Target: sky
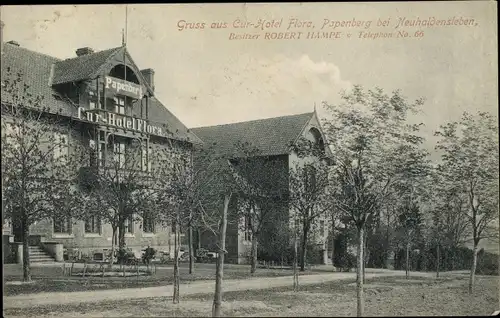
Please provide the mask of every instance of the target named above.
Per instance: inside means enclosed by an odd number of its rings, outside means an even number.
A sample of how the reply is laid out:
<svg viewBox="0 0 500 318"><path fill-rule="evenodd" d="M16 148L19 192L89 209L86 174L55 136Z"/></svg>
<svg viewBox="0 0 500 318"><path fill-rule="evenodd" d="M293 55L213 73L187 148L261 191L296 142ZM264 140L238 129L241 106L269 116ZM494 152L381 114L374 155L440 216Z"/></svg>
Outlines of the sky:
<svg viewBox="0 0 500 318"><path fill-rule="evenodd" d="M139 69L154 68L156 95L187 127L197 127L309 112L316 107L321 118L327 115L321 105L324 100L332 104L339 103L339 92L356 84L369 88L380 87L389 92L399 88L408 99L425 98L423 113L414 119L425 123L424 133L428 138L427 146L430 150L434 146L433 132L446 121L458 119L463 111L489 111L498 117L497 44L496 6L492 1L452 2L333 3L245 4L160 4L128 5L127 28L127 46ZM44 6L1 6L1 20L5 23L3 41L15 40L23 47L63 59L73 57L77 48L89 46L97 51L121 45L126 10L124 5ZM291 18L314 23L315 29L293 28L287 31L341 31L352 33L352 38L328 39L303 39L285 40L229 40L229 33L260 33L262 38L265 32L285 32ZM399 27L413 35L422 30L423 36L407 38L359 38L359 32L394 32L399 19L433 19L474 18L475 26ZM258 19L284 21L279 29L255 30L232 27L237 20L257 23ZM321 28L325 21L372 21L370 28ZM225 23L231 28L211 29L211 23ZM390 18L389 27L377 27L377 20L385 21ZM205 29L190 29L195 23L206 23ZM189 27L179 31L179 20Z"/></svg>

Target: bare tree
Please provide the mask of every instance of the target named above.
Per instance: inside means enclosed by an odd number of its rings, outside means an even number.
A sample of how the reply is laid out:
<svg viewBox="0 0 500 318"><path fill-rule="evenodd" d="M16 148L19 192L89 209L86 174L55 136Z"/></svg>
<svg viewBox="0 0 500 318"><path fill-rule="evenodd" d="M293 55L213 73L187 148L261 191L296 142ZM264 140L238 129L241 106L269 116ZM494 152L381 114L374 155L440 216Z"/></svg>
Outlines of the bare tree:
<svg viewBox="0 0 500 318"><path fill-rule="evenodd" d="M22 81L22 74L18 73L17 77L8 69L2 84L1 104L2 110L2 194L5 205L4 217L11 219L15 227L21 230L21 239L23 243L23 281L31 281L29 250L29 227L36 222L47 218L51 219L80 212L81 204L76 208L61 203L66 201L76 199L74 188L75 175L71 167L68 137L71 131L71 122L57 112L43 106L43 98L31 95L31 88Z"/></svg>
<svg viewBox="0 0 500 318"><path fill-rule="evenodd" d="M441 129L435 134L441 138L435 148L442 151L442 162L439 168L444 179L456 189L458 194L457 198L466 198L467 208L463 210L463 217L467 218L472 233L473 253L473 258L468 289L471 294L473 290L477 263L478 246L481 240L488 238L498 238L498 232L491 229L493 222L498 222L498 178L499 174L498 165L499 160L498 143L498 124L491 114L480 112L474 115L465 112L459 122L452 122L441 126Z"/></svg>
<svg viewBox="0 0 500 318"><path fill-rule="evenodd" d="M199 221L198 216L199 206L202 198L202 194L211 183L216 180L209 150L201 148L187 149L180 144L172 142L170 147L164 151L160 151L159 157L160 163L155 171L155 182L154 186L156 210L156 216L159 221L165 225L171 224L174 231L174 289L173 302L178 304L180 295L179 287L180 285L179 262L180 236L181 228L188 228L189 233L189 254L190 258L189 273L193 273L194 261L192 235L192 227ZM192 156L196 157L197 163L195 166L192 161Z"/></svg>
<svg viewBox="0 0 500 318"><path fill-rule="evenodd" d="M275 212L275 206L285 202L288 191L286 162L279 159L274 159L266 156L262 156L260 150L247 143L237 143L235 146L236 152L240 154L237 159L233 160L233 167L243 182L238 182L238 208L242 221L240 225L242 231L250 232L251 240L250 267L251 275L256 272L258 242L264 225L270 221L271 214Z"/></svg>
<svg viewBox="0 0 500 318"><path fill-rule="evenodd" d="M230 206L234 195L237 191L238 185L245 181L238 174L233 165L235 155L223 154L215 150L214 147L206 147L199 150L194 157L194 169L200 171L197 177L199 186L199 197L195 197L198 204L196 211L196 219L200 226L216 237L217 245L217 255L214 298L212 309L212 316L217 317L221 316L222 296L223 270L225 254L227 254L226 247L226 235ZM235 211L234 207L231 211Z"/></svg>
<svg viewBox="0 0 500 318"><path fill-rule="evenodd" d="M93 204L86 214L87 219L93 217L102 222L110 224L112 229L112 234L110 266L114 263L116 244L122 254L125 247L125 222L143 219L145 214L150 213L149 202L155 195L151 188L153 179L150 168L142 163L142 151L146 144L137 139L129 143L121 142L110 132L102 132L105 137L104 143L98 146L92 145L88 152L88 164L82 163L82 185L84 189L93 199ZM103 151L104 155L99 159L95 152L97 147L104 147L104 145L120 149L113 149L113 157L107 158L107 151Z"/></svg>
<svg viewBox="0 0 500 318"><path fill-rule="evenodd" d="M322 217L326 217L327 212L331 210L332 204L327 192L330 184L328 161L325 150L322 146L305 138L301 138L291 146L292 152L296 154L299 159L298 163L290 168L289 177L289 203L294 215L294 229L295 237L299 232L301 236L301 245L300 270L304 272L307 255L307 246L310 232L315 221Z"/></svg>

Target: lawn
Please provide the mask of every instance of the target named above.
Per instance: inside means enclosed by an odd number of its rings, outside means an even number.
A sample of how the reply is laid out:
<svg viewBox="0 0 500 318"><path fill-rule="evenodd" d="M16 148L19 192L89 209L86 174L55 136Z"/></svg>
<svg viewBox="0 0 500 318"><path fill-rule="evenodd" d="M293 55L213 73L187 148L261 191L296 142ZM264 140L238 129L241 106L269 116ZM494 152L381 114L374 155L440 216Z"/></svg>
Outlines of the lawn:
<svg viewBox="0 0 500 318"><path fill-rule="evenodd" d="M365 311L366 316L418 316L451 315L455 316L468 315L490 315L499 307L498 276L478 276L475 294L470 297L467 292L467 276L448 278L413 278L406 280L402 277L381 277L367 280ZM355 316L356 308L355 283L351 280L304 286L298 292L294 292L288 287L254 291L233 292L224 294L223 316ZM3 312L5 317L21 316L26 317L70 317L167 316L211 316L212 294L181 296L181 304L173 305L170 297L94 303L84 303L77 305L57 305L33 307L21 309L8 309Z"/></svg>
<svg viewBox="0 0 500 318"><path fill-rule="evenodd" d="M154 274L149 276L115 277L91 277L63 276L62 267L49 267L43 266L32 267L32 275L33 283L27 284L18 284L15 282L21 280L22 276L22 270L21 266L14 264L8 264L4 266L4 295L10 296L14 295L47 292L66 292L111 289L149 287L168 285L172 284L173 278L173 270L171 266L159 266ZM224 279L243 279L253 277L266 277L287 276L292 275L291 270L283 269L257 269L256 273L252 277L249 272L249 266L235 265L224 265ZM187 264L181 264L180 269L181 283L187 283L200 280L213 280L215 277L215 264L195 264L195 271L192 275L188 273ZM318 271L306 271L299 274L306 275L315 273Z"/></svg>

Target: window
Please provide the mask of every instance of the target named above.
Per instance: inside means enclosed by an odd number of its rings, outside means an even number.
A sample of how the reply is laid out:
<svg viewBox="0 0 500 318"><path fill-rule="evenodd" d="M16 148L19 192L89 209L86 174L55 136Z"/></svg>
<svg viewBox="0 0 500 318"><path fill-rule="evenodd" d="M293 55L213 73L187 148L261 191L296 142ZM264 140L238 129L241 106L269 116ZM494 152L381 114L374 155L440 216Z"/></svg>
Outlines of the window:
<svg viewBox="0 0 500 318"><path fill-rule="evenodd" d="M96 99L95 92L93 91L89 91L89 109L95 109L96 107Z"/></svg>
<svg viewBox="0 0 500 318"><path fill-rule="evenodd" d="M325 222L326 221L322 220L320 222L320 236L323 237L325 236Z"/></svg>
<svg viewBox="0 0 500 318"><path fill-rule="evenodd" d="M62 218L58 218L53 220L53 232L56 233L71 234L72 230L72 222L70 217L64 217Z"/></svg>
<svg viewBox="0 0 500 318"><path fill-rule="evenodd" d="M251 218L249 215L245 215L244 219L245 223L244 230L244 240L247 241L251 241L252 239L252 225Z"/></svg>
<svg viewBox="0 0 500 318"><path fill-rule="evenodd" d="M93 166L96 164L99 166L104 166L104 161L103 163L104 157L104 149L105 151L104 143L99 141L97 143L94 139L89 139L89 147L91 150L91 159L90 157L91 162L91 166ZM104 132L100 132L100 136L104 134ZM101 139L104 140L104 137Z"/></svg>
<svg viewBox="0 0 500 318"><path fill-rule="evenodd" d="M143 232L148 233L154 233L155 231L155 224L153 216L151 212L144 212L143 219Z"/></svg>
<svg viewBox="0 0 500 318"><path fill-rule="evenodd" d="M101 219L97 216L91 216L85 220L85 233L101 234Z"/></svg>
<svg viewBox="0 0 500 318"><path fill-rule="evenodd" d="M131 214L125 221L125 232L128 233L133 234L133 226L134 224L133 217Z"/></svg>
<svg viewBox="0 0 500 318"><path fill-rule="evenodd" d="M69 151L68 142L68 138L67 134L60 133L55 131L54 136L54 160L62 162L67 160L67 158Z"/></svg>
<svg viewBox="0 0 500 318"><path fill-rule="evenodd" d="M141 163L142 169L141 167L142 171L152 172L151 171L151 159L152 149L150 146L146 151L146 146L143 146L141 150L141 155L142 161L141 159L142 165Z"/></svg>
<svg viewBox="0 0 500 318"><path fill-rule="evenodd" d="M116 142L113 144L114 148L114 159L117 164L118 162L119 168L124 168L125 166L125 143L123 142Z"/></svg>
<svg viewBox="0 0 500 318"><path fill-rule="evenodd" d="M114 97L115 107L115 113L124 114L125 114L125 99L122 97Z"/></svg>

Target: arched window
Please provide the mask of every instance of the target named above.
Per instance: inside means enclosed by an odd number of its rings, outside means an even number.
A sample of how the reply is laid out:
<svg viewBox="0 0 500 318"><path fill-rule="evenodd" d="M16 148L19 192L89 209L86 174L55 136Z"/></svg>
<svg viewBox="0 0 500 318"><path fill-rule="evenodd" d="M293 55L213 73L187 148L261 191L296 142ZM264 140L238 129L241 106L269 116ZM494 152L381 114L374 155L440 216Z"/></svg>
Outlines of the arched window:
<svg viewBox="0 0 500 318"><path fill-rule="evenodd" d="M109 75L110 76L132 82L136 84L140 84L138 79L134 71L129 67L122 64L119 64L115 66L110 70Z"/></svg>
<svg viewBox="0 0 500 318"><path fill-rule="evenodd" d="M316 145L320 148L320 150L324 151L324 141L320 132L318 129L313 127L314 128L309 129L307 136L307 139L314 143Z"/></svg>

